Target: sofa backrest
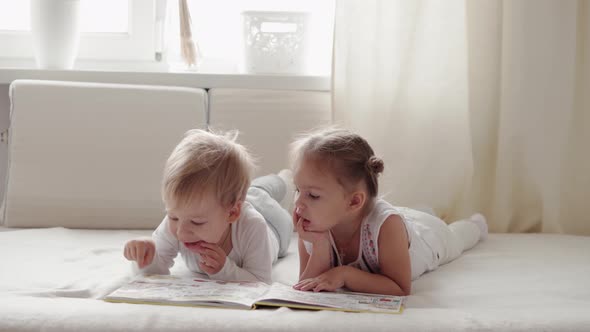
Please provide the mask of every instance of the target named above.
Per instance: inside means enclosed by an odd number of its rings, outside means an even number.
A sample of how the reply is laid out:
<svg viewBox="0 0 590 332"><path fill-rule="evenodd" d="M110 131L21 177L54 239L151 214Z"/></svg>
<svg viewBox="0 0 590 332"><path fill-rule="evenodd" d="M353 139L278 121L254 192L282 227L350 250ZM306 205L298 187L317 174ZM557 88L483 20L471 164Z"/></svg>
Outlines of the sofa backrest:
<svg viewBox="0 0 590 332"><path fill-rule="evenodd" d="M258 161L257 175L263 175L269 173L275 173L288 166L288 151L290 142L299 134L319 126L329 124L331 120L331 97L329 92L317 91L287 90L217 88L208 90L209 98L209 124L214 129L238 129L240 133L238 140L250 149Z"/></svg>
<svg viewBox="0 0 590 332"><path fill-rule="evenodd" d="M164 162L188 129L210 127L221 130L237 129L240 133L237 140L246 146L258 160L257 175L275 173L288 166L288 145L296 135L331 121L330 93L316 91L214 88L209 90L175 87L26 80L16 80L10 86L11 116L9 135L7 180L1 216L5 227L55 227L107 229L151 229L160 223L165 212L159 191Z"/></svg>
<svg viewBox="0 0 590 332"><path fill-rule="evenodd" d="M10 86L11 110L7 180L3 207L4 227L41 227L60 226L74 228L152 228L161 222L164 211L160 193L160 182L164 164L171 151L188 129L206 127L207 95L204 89L152 86L25 80L16 80Z"/></svg>

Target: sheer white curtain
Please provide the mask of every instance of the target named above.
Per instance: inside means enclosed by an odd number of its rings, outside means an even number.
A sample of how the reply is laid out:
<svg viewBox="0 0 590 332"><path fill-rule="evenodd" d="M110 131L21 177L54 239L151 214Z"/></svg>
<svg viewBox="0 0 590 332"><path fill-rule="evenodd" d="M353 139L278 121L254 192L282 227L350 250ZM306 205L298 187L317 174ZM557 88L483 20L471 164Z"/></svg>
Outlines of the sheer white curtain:
<svg viewBox="0 0 590 332"><path fill-rule="evenodd" d="M437 1L378 0L368 1L339 0L336 9L333 85L334 120L364 135L385 161L386 171L381 180L381 193L394 204L405 205L428 204L448 220L462 217L474 211L483 211L489 218L491 231L518 232L534 231L590 234L590 217L583 207L590 194L590 148L585 147L590 141L590 22L590 8L587 1L535 0L507 1L492 0L462 1L457 0Z"/></svg>

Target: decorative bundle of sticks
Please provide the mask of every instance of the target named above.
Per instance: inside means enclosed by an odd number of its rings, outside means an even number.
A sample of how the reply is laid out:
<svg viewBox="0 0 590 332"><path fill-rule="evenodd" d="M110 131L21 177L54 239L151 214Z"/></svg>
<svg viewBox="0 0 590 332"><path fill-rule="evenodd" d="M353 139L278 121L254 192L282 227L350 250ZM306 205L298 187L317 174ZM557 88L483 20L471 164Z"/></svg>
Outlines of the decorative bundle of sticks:
<svg viewBox="0 0 590 332"><path fill-rule="evenodd" d="M180 46L181 50L181 54L184 61L188 66L193 66L196 64L197 52L196 46L192 39L191 24L192 24L189 9L187 4L187 0L179 0L180 29L181 44Z"/></svg>

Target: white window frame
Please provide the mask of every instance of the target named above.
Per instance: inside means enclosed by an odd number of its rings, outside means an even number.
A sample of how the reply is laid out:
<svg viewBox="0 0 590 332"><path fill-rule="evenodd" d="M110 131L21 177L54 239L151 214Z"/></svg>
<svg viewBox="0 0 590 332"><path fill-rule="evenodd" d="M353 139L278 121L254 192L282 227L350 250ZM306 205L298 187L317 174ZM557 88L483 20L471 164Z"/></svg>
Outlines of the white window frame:
<svg viewBox="0 0 590 332"><path fill-rule="evenodd" d="M154 60L155 5L153 0L129 0L129 33L82 33L80 37L80 44L77 59L114 60ZM32 37L30 31L10 32L0 30L0 58L14 58L18 59L35 57L32 45Z"/></svg>

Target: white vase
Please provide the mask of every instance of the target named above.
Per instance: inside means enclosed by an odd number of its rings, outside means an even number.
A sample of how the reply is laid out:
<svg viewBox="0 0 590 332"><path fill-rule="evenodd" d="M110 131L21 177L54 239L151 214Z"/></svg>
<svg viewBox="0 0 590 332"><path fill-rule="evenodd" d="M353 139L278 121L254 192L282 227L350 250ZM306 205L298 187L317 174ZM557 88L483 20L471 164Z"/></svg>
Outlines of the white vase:
<svg viewBox="0 0 590 332"><path fill-rule="evenodd" d="M31 0L31 26L35 56L38 68L49 69L69 69L73 68L74 61L77 55L79 42L80 30L80 0Z"/></svg>

